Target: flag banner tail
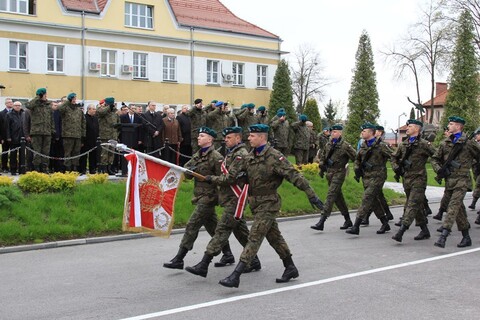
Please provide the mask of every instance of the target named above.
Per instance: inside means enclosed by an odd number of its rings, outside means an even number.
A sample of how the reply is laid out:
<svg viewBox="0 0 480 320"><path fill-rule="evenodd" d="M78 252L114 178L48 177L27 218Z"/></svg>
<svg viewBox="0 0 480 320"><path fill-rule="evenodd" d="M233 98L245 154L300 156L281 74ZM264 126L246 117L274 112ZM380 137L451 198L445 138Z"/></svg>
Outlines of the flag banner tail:
<svg viewBox="0 0 480 320"><path fill-rule="evenodd" d="M242 218L245 207L247 202L249 185L247 184L245 184L238 199L238 200L235 212L234 217L236 220L240 220Z"/></svg>

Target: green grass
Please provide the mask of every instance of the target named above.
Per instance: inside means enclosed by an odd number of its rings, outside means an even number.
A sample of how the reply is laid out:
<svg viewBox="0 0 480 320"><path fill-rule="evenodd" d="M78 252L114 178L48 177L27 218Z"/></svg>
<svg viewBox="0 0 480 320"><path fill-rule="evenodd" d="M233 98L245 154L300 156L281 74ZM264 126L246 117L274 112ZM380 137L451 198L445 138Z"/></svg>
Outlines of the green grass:
<svg viewBox="0 0 480 320"><path fill-rule="evenodd" d="M436 186L436 187L440 186L444 187L444 180L443 180L441 185L439 185L437 181L434 179L436 175L430 163L427 163L426 167L427 171L427 185L432 186ZM395 173L392 170L390 162L387 162L387 180L385 181L393 182L397 182L394 178ZM399 182L402 182L401 178Z"/></svg>

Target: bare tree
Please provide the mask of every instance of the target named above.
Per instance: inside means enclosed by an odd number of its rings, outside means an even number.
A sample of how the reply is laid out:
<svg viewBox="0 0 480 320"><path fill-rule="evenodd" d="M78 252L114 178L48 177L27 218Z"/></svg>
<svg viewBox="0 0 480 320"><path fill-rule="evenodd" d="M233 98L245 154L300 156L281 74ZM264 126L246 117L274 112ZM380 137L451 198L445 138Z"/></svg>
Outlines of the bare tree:
<svg viewBox="0 0 480 320"><path fill-rule="evenodd" d="M297 104L296 110L298 113L302 113L307 100L310 98L316 98L321 101L324 96L324 92L323 89L331 83L324 74L324 69L321 63L319 53L310 45L304 44L299 47L298 52L295 52L295 60L292 64L291 72L292 76L292 85L293 91Z"/></svg>
<svg viewBox="0 0 480 320"><path fill-rule="evenodd" d="M466 11L471 15L473 22L475 30L475 43L478 50L480 50L480 1L476 0L444 0L443 2L447 7L451 8L454 16L456 13Z"/></svg>

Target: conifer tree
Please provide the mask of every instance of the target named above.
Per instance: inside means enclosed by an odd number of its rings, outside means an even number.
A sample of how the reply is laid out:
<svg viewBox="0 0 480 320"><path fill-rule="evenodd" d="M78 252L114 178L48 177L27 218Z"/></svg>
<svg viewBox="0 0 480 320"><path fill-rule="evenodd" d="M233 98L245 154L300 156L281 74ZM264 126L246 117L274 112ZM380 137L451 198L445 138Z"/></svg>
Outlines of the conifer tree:
<svg viewBox="0 0 480 320"><path fill-rule="evenodd" d="M331 99L330 99L326 106L325 105L324 116L329 127L335 123L336 111L336 110Z"/></svg>
<svg viewBox="0 0 480 320"><path fill-rule="evenodd" d="M320 132L322 127L320 115L318 108L318 105L316 100L312 98L311 98L306 101L306 102L304 110L304 114L307 115L309 122L310 120L313 124L315 131Z"/></svg>
<svg viewBox="0 0 480 320"><path fill-rule="evenodd" d="M415 109L416 108L412 107L410 113L409 119L416 119L415 113Z"/></svg>
<svg viewBox="0 0 480 320"><path fill-rule="evenodd" d="M297 121L298 118L295 112L294 107L293 97L292 82L290 76L290 72L288 64L283 58L279 63L274 77L273 88L270 96L269 107L269 115L270 119L276 115L278 109L284 108L287 115L288 121Z"/></svg>

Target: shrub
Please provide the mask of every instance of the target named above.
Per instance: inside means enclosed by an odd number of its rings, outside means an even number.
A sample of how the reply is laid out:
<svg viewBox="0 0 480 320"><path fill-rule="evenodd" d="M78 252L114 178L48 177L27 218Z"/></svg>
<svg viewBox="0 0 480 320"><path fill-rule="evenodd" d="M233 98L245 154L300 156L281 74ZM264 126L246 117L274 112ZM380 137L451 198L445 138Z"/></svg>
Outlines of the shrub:
<svg viewBox="0 0 480 320"><path fill-rule="evenodd" d="M104 173L105 174L89 174L88 173L87 178L84 182L86 184L105 184L108 180L108 174Z"/></svg>
<svg viewBox="0 0 480 320"><path fill-rule="evenodd" d="M16 202L21 200L22 196L20 190L17 188L13 186L0 186L0 207L6 207L10 208L12 204L12 202Z"/></svg>
<svg viewBox="0 0 480 320"><path fill-rule="evenodd" d="M27 172L25 175L19 177L17 184L20 189L25 192L32 193L40 193L45 192L49 190L49 176L44 173L40 173L36 171Z"/></svg>
<svg viewBox="0 0 480 320"><path fill-rule="evenodd" d="M64 191L73 189L76 185L76 180L79 174L76 172L68 172L64 174L62 173L55 173L51 175L50 174L49 185L49 190L55 192Z"/></svg>
<svg viewBox="0 0 480 320"><path fill-rule="evenodd" d="M4 176L0 176L0 187L3 186L11 186L13 183L13 178Z"/></svg>

